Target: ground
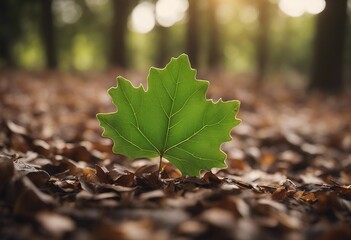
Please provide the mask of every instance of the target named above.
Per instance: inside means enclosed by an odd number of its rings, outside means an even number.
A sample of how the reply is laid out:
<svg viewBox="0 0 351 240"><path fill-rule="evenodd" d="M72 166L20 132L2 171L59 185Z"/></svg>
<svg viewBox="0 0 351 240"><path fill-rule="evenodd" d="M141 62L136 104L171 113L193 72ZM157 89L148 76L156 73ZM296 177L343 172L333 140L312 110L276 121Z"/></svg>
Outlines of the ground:
<svg viewBox="0 0 351 240"><path fill-rule="evenodd" d="M267 84L263 87L253 87L246 78L219 74L209 74L202 77L211 81L208 97L241 100L241 108L238 116L243 122L232 131L232 140L221 147L228 155L226 162L229 168L203 172L199 178L182 176L172 165L164 161L161 177L157 177L158 159L141 159L133 160L111 153L112 141L101 137L102 130L98 125L95 115L100 112L116 111L106 91L115 84L116 71L99 74L89 74L46 72L34 73L10 71L0 74L0 239L249 239L351 239L351 101L347 93L336 96L328 96L320 94L307 94L299 87L292 88L278 82ZM123 72L124 76L138 84L146 78L146 74Z"/></svg>

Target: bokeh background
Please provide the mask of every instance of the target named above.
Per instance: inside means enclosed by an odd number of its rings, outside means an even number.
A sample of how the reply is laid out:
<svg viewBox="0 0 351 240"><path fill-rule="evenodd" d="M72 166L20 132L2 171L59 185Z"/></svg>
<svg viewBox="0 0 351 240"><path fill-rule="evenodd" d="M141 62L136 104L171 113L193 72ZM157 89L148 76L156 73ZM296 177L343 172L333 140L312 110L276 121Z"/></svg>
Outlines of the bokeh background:
<svg viewBox="0 0 351 240"><path fill-rule="evenodd" d="M202 239L284 239L305 239L318 240L351 239L350 219L351 203L351 30L350 26L351 0L86 0L0 0L0 239ZM232 140L223 144L221 148L227 155L227 168L203 172L199 178L181 176L179 171L165 159L159 176L159 159L132 159L112 152L112 140L101 136L102 130L95 114L117 111L106 90L116 85L115 77L120 74L135 84L143 83L146 90L147 71L151 66L164 67L171 57L176 57L183 53L187 53L194 68L198 69L197 79L205 79L210 81L206 99L238 99L241 103L237 117L243 121L231 131Z"/></svg>
<svg viewBox="0 0 351 240"><path fill-rule="evenodd" d="M145 72L150 66L164 66L172 56L177 56L184 52L189 54L192 65L204 74L214 71L242 76L260 85L264 81L279 81L295 86L309 87L326 91L342 90L351 83L351 51L350 22L351 2L346 0L184 0L26 0L6 0L0 2L0 69L21 69L35 71L46 69L55 69L66 72L99 72L114 68Z"/></svg>

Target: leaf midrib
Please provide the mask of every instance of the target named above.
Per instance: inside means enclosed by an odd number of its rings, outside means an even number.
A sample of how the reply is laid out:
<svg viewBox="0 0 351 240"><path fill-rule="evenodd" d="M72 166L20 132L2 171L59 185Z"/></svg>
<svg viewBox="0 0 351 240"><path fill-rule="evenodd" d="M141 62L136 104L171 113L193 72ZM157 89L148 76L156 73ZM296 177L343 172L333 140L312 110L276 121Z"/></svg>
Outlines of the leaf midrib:
<svg viewBox="0 0 351 240"><path fill-rule="evenodd" d="M166 149L169 137L170 126L174 113L173 115L174 104L176 100L178 89L180 73L181 65L182 67L182 62L180 62L180 64L178 68L177 75L175 83L176 83L175 92L174 90L173 99L172 97L167 90L167 88L163 85L169 96L171 101L172 101L170 112L169 116L168 114L167 116L168 120L166 133L163 149L160 153L161 157L165 152L165 148ZM170 70L171 79L172 78L173 80L173 75Z"/></svg>

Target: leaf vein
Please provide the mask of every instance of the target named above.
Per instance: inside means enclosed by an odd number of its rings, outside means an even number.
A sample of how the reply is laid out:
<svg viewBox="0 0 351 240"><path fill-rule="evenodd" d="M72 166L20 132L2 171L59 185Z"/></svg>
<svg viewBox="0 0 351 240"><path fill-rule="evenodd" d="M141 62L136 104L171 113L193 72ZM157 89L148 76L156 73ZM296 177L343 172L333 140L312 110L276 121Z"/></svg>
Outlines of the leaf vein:
<svg viewBox="0 0 351 240"><path fill-rule="evenodd" d="M163 155L165 151L163 150L167 147L167 143L169 138L170 124L171 126L172 116L174 114L172 114L176 97L177 95L179 83L180 71L182 64L182 62L181 61L179 68L178 66L177 76L175 80L176 85L175 88L173 98L170 95L170 97L172 101L171 107L168 119L166 133L164 144L162 152ZM169 74L171 75L171 79L175 79L174 78L170 71Z"/></svg>
<svg viewBox="0 0 351 240"><path fill-rule="evenodd" d="M138 119L135 111L133 106L130 101L123 88L121 84L121 90L127 101L129 105L132 110L134 118L135 118L136 124L137 125L133 125L144 138L146 140L147 140L156 151L157 152L159 153L159 150L158 149L149 139L143 132L140 128L139 125Z"/></svg>
<svg viewBox="0 0 351 240"><path fill-rule="evenodd" d="M188 141L197 135L203 130L208 127L213 127L211 126L219 125L230 113L230 112L226 114L225 114L223 118L217 122L213 124L208 124L204 125L199 129L193 133L193 134L182 140L172 146L171 146L164 151L164 153L165 153L174 148Z"/></svg>
<svg viewBox="0 0 351 240"><path fill-rule="evenodd" d="M105 120L106 119L101 118L100 120L106 124L114 130L124 141L143 151L154 152L154 151L146 149L143 148L139 146L130 140L126 138L121 134L120 133L115 127Z"/></svg>

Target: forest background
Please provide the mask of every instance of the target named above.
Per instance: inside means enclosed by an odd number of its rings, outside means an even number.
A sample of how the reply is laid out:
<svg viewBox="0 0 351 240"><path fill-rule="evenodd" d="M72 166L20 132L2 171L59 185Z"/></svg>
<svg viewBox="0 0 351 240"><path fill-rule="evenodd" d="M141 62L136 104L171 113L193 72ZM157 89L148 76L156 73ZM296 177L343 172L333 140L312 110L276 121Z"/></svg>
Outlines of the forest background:
<svg viewBox="0 0 351 240"><path fill-rule="evenodd" d="M279 0L210 0L206 1L190 0L129 1L121 0L33 0L25 1L13 0L0 3L0 67L30 70L57 69L68 72L97 72L116 67L120 69L132 69L138 71L144 71L151 65L162 67L172 56L177 56L184 52L188 54L193 65L203 74L215 70L244 77L260 83L265 79L287 83L293 86L307 86L327 90L338 90L351 81L351 55L350 20L347 16L351 10L351 4L345 0L334 1L314 0L305 1Z"/></svg>

